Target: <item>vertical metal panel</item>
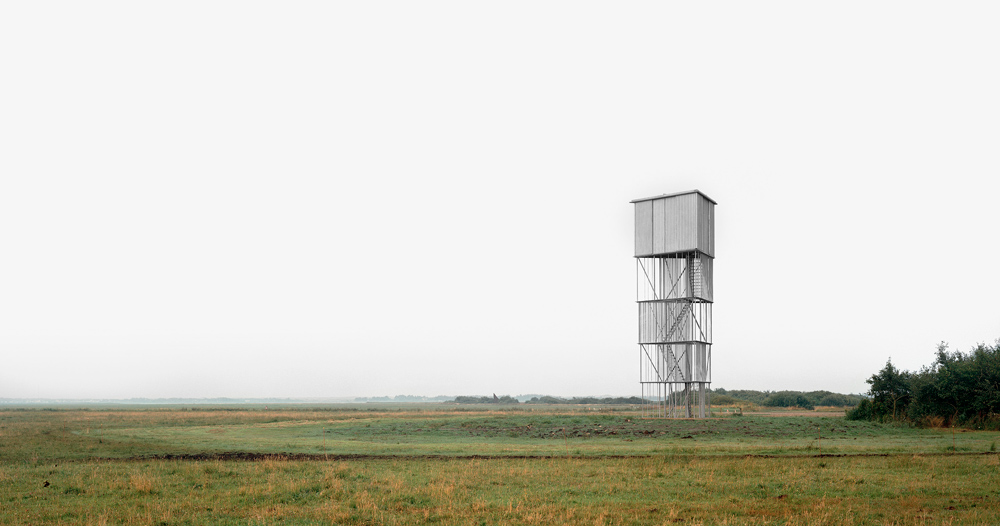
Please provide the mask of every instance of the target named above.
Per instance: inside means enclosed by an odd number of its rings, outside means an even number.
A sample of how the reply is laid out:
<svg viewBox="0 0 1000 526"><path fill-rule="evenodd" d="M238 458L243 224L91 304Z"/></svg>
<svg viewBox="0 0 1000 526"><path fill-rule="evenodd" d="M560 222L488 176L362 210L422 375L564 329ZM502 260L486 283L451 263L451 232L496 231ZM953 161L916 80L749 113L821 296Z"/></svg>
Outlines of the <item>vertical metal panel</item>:
<svg viewBox="0 0 1000 526"><path fill-rule="evenodd" d="M671 253L694 250L697 248L697 226L698 194L687 194L655 200L661 202L664 210L662 220L658 221L654 214L654 236L663 238L662 250L657 251L658 254Z"/></svg>
<svg viewBox="0 0 1000 526"><path fill-rule="evenodd" d="M688 199L688 212L690 217L688 227L688 240L694 250L699 249L699 237L701 225L701 221L699 215L699 203L702 198L700 194L690 194L686 196Z"/></svg>
<svg viewBox="0 0 1000 526"><path fill-rule="evenodd" d="M679 197L681 205L681 212L683 215L682 230L679 234L685 247L681 250L698 250L699 223L698 210L699 210L698 203L701 198L700 194L687 194Z"/></svg>
<svg viewBox="0 0 1000 526"><path fill-rule="evenodd" d="M714 257L714 234L715 230L714 225L714 211L715 205L706 199L704 199L704 206L706 210L705 217L705 224L703 228L705 231L706 243L704 252L713 257Z"/></svg>
<svg viewBox="0 0 1000 526"><path fill-rule="evenodd" d="M687 298L713 302L713 269L714 259L706 255L692 252L656 257L637 257L637 273L636 277L637 301L666 300Z"/></svg>
<svg viewBox="0 0 1000 526"><path fill-rule="evenodd" d="M635 203L635 256L641 256L653 254L653 201L645 201Z"/></svg>
<svg viewBox="0 0 1000 526"><path fill-rule="evenodd" d="M695 269L698 276L698 280L701 286L699 291L692 296L708 301L714 301L713 292L713 266L714 262L713 258L705 255L700 255L692 260L695 264Z"/></svg>
<svg viewBox="0 0 1000 526"><path fill-rule="evenodd" d="M678 235L681 229L681 224L682 219L679 207L679 203L675 196L663 200L665 209L663 222L656 226L661 227L661 232L664 237L664 250L660 253L668 253L677 252L683 250L681 241Z"/></svg>
<svg viewBox="0 0 1000 526"><path fill-rule="evenodd" d="M698 200L698 250L714 257L714 204L703 196L697 194Z"/></svg>
<svg viewBox="0 0 1000 526"><path fill-rule="evenodd" d="M708 252L709 239L708 238L708 207L709 203L699 194L697 204L697 214L698 218L697 233L697 249L703 252Z"/></svg>
<svg viewBox="0 0 1000 526"><path fill-rule="evenodd" d="M714 226L715 214L715 205L712 203L708 203L708 222L709 242L708 247L709 249L708 254L715 258L715 230Z"/></svg>
<svg viewBox="0 0 1000 526"><path fill-rule="evenodd" d="M653 254L660 254L666 251L665 243L666 239L663 225L665 220L664 215L665 203L664 199L652 200L652 222L653 228L652 232L653 240Z"/></svg>
<svg viewBox="0 0 1000 526"><path fill-rule="evenodd" d="M710 344L712 340L712 303L672 302L642 302L638 304L639 326L639 343L648 344L698 341Z"/></svg>
<svg viewBox="0 0 1000 526"><path fill-rule="evenodd" d="M710 367L707 356L708 346L703 344L695 344L691 346L695 364L692 379L701 382L707 381L709 367Z"/></svg>
<svg viewBox="0 0 1000 526"><path fill-rule="evenodd" d="M691 381L693 374L693 357L690 351L691 345L687 344L682 346L676 346L683 349L678 357L679 367L682 377L686 381Z"/></svg>
<svg viewBox="0 0 1000 526"><path fill-rule="evenodd" d="M711 382L711 351L709 345L698 343L686 343L684 344L671 344L645 345L641 346L640 357L641 363L640 370L641 382L663 382L676 383L699 382Z"/></svg>
<svg viewBox="0 0 1000 526"><path fill-rule="evenodd" d="M704 381L710 383L712 382L711 365L711 351L712 349L710 344L706 349L707 371Z"/></svg>
<svg viewBox="0 0 1000 526"><path fill-rule="evenodd" d="M698 204L701 197L697 194L689 194L683 197L686 197L687 204L685 212L687 216L687 220L685 226L685 236L693 251L699 249L699 208Z"/></svg>

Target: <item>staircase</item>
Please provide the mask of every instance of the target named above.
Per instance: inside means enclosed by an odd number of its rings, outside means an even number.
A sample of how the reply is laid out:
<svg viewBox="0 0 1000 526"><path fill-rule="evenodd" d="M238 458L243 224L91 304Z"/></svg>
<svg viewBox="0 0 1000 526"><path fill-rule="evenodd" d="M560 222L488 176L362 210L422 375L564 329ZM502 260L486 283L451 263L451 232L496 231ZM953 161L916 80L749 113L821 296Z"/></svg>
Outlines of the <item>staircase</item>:
<svg viewBox="0 0 1000 526"><path fill-rule="evenodd" d="M671 337L682 327L685 322L687 317L691 312L693 304L685 301L676 315L663 340L662 341L667 342L671 341Z"/></svg>

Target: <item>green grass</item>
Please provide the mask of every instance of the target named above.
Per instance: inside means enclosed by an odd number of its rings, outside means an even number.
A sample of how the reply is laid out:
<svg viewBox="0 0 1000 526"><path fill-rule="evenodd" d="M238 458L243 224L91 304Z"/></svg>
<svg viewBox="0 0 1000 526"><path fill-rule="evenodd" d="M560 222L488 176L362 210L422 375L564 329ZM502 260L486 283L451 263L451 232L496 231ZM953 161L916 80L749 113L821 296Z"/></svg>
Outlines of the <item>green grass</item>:
<svg viewBox="0 0 1000 526"><path fill-rule="evenodd" d="M0 460L120 458L231 452L346 455L389 455L586 456L670 454L727 455L877 454L890 453L984 452L994 448L999 433L921 429L824 417L747 416L696 420L646 420L626 412L600 413L568 410L522 411L373 411L300 409L179 411L160 409L147 411L0 411Z"/></svg>
<svg viewBox="0 0 1000 526"><path fill-rule="evenodd" d="M347 408L226 408L199 410L0 410L0 524L670 524L992 524L1000 513L1000 463L994 449L1000 433L918 429L816 416L748 416L697 420L643 420L628 411L583 411L567 408L497 411L443 406L406 411ZM194 455L246 452L272 455L257 461L163 459L163 455ZM298 454L314 455L310 460L294 460ZM339 455L357 455L346 462Z"/></svg>

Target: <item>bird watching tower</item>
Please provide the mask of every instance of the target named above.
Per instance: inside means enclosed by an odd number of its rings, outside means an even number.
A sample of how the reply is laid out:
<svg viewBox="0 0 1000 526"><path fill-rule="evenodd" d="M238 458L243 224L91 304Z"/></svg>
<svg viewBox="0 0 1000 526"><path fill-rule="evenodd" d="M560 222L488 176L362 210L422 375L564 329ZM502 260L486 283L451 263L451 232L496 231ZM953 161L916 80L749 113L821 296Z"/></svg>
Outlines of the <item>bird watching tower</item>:
<svg viewBox="0 0 1000 526"><path fill-rule="evenodd" d="M635 255L637 266L638 337L643 408L643 415L649 417L703 418L710 413L708 391L711 381L711 364L714 240L714 209L716 202L698 190L663 195L631 201L635 208Z"/></svg>

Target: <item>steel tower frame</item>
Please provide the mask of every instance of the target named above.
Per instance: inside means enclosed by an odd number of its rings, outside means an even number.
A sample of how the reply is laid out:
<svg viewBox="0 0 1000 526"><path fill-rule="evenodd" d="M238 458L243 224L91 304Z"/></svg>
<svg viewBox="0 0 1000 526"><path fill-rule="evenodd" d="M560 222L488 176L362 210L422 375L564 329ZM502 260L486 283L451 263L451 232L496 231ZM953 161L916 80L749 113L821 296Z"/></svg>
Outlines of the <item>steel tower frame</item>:
<svg viewBox="0 0 1000 526"><path fill-rule="evenodd" d="M679 418L703 418L710 415L710 403L714 246L714 202L698 190L632 201L636 206L636 262L640 374L644 417Z"/></svg>

